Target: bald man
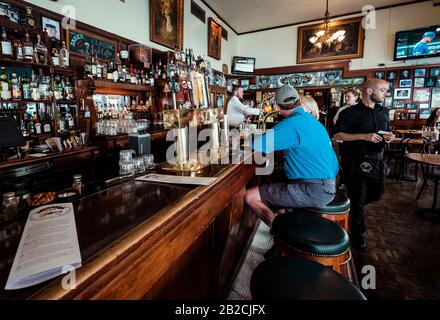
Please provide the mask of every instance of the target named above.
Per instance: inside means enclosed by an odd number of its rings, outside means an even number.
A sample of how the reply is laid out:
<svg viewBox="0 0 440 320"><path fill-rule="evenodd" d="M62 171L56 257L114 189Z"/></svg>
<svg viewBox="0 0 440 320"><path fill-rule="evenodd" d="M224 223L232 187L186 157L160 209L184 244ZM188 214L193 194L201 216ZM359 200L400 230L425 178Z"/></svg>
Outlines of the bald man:
<svg viewBox="0 0 440 320"><path fill-rule="evenodd" d="M390 124L388 111L381 107L388 91L388 83L380 79L368 79L361 89L362 93L361 102L341 112L338 121L333 129L334 138L343 141L347 146L349 157L347 166L350 170L347 178L348 188L348 194L351 201L351 239L354 246L359 249L366 249L366 242L364 237L365 229L365 221L364 206L368 204L379 200L384 192L384 180L386 168L384 161L384 151L385 143L389 143L394 139L394 135L390 132Z"/></svg>

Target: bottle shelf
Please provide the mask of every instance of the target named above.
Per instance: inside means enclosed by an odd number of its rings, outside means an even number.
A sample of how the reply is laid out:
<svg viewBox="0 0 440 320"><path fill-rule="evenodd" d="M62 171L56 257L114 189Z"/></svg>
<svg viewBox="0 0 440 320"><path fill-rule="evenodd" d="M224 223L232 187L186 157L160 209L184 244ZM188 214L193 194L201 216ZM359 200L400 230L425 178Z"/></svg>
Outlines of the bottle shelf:
<svg viewBox="0 0 440 320"><path fill-rule="evenodd" d="M52 100L0 100L0 104L4 103L19 104L36 103L40 103L51 104L56 101Z"/></svg>
<svg viewBox="0 0 440 320"><path fill-rule="evenodd" d="M60 74L75 75L75 71L73 69L69 68L64 68L56 66L32 62L20 61L15 60L4 57L0 57L0 64L2 65L6 64L16 66L28 67L41 68L48 69L53 74Z"/></svg>
<svg viewBox="0 0 440 320"><path fill-rule="evenodd" d="M143 91L150 92L155 90L155 86L139 85L131 84L129 83L115 82L99 80L95 80L94 83L96 88L99 89L106 89L110 90L114 89L117 90L138 91ZM88 78L85 80L79 80L78 83L79 86L87 86L89 82Z"/></svg>

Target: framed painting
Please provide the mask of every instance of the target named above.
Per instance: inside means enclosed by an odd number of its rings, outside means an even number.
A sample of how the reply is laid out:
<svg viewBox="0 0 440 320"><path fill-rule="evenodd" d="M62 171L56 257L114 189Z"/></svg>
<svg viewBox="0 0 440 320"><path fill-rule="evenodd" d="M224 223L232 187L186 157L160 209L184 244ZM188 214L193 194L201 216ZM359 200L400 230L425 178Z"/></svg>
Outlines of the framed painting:
<svg viewBox="0 0 440 320"><path fill-rule="evenodd" d="M183 20L184 0L150 0L150 40L157 43L174 50L177 47L182 50L183 44Z"/></svg>
<svg viewBox="0 0 440 320"><path fill-rule="evenodd" d="M208 56L209 56L217 60L221 60L221 56L222 32L222 28L213 18L209 18L208 25Z"/></svg>
<svg viewBox="0 0 440 320"><path fill-rule="evenodd" d="M429 103L431 96L431 89L429 88L418 88L414 89L413 97L413 101L415 102L424 103Z"/></svg>
<svg viewBox="0 0 440 320"><path fill-rule="evenodd" d="M333 41L325 41L324 24L311 25L298 28L297 63L304 63L324 61L335 60L362 58L364 50L364 30L362 26L362 17L330 22L328 31Z"/></svg>

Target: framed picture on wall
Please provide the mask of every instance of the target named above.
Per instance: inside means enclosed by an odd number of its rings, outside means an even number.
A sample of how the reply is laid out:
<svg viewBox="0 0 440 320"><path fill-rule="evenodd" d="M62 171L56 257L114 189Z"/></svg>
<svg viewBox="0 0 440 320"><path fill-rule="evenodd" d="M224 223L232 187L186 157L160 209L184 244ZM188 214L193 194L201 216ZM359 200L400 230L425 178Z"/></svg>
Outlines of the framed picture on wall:
<svg viewBox="0 0 440 320"><path fill-rule="evenodd" d="M56 41L60 41L61 39L61 31L60 22L43 16L41 17L42 21L42 29L45 30L46 28L49 40Z"/></svg>
<svg viewBox="0 0 440 320"><path fill-rule="evenodd" d="M381 79L385 79L385 72L383 71L377 71L379 72L375 72L375 78Z"/></svg>
<svg viewBox="0 0 440 320"><path fill-rule="evenodd" d="M400 79L407 79L411 78L411 70L409 69L403 69L405 70L401 70L400 73Z"/></svg>
<svg viewBox="0 0 440 320"><path fill-rule="evenodd" d="M391 97L386 97L384 103L384 107L389 108L393 106L393 98Z"/></svg>
<svg viewBox="0 0 440 320"><path fill-rule="evenodd" d="M213 18L209 18L208 25L208 56L209 56L217 60L221 60L222 40L222 28Z"/></svg>
<svg viewBox="0 0 440 320"><path fill-rule="evenodd" d="M362 17L350 19L334 21L330 22L328 31L331 37L329 41L325 33L321 32L325 29L325 24L319 24L304 26L298 28L297 59L297 64L333 60L362 58L364 51L364 29L362 26Z"/></svg>
<svg viewBox="0 0 440 320"><path fill-rule="evenodd" d="M414 71L414 77L425 77L426 75L426 68L416 68Z"/></svg>
<svg viewBox="0 0 440 320"><path fill-rule="evenodd" d="M399 87L404 88L412 87L412 79L403 79L399 81Z"/></svg>
<svg viewBox="0 0 440 320"><path fill-rule="evenodd" d="M419 112L419 119L428 119L430 117L432 110L430 109L420 109Z"/></svg>
<svg viewBox="0 0 440 320"><path fill-rule="evenodd" d="M406 109L416 109L418 108L418 104L416 103L409 103L407 104L406 105Z"/></svg>
<svg viewBox="0 0 440 320"><path fill-rule="evenodd" d="M434 88L432 89L431 104L431 108L439 108L440 106L440 88Z"/></svg>
<svg viewBox="0 0 440 320"><path fill-rule="evenodd" d="M389 71L387 75L387 80L389 81L393 81L397 79L397 73L394 71Z"/></svg>
<svg viewBox="0 0 440 320"><path fill-rule="evenodd" d="M409 88L397 88L395 89L394 90L394 99L397 100L407 100L411 98L411 91L413 91Z"/></svg>
<svg viewBox="0 0 440 320"><path fill-rule="evenodd" d="M183 48L183 28L184 0L150 0L150 40L157 43L174 50L177 47L181 49Z"/></svg>
<svg viewBox="0 0 440 320"><path fill-rule="evenodd" d="M440 67L436 67L438 68L431 68L430 71L430 76L432 77L436 77L440 76Z"/></svg>
<svg viewBox="0 0 440 320"><path fill-rule="evenodd" d="M414 91L413 101L416 102L422 103L426 103L430 101L431 91L431 89L427 88L415 88Z"/></svg>
<svg viewBox="0 0 440 320"><path fill-rule="evenodd" d="M415 78L414 81L414 87L417 88L423 88L425 85L425 78Z"/></svg>
<svg viewBox="0 0 440 320"><path fill-rule="evenodd" d="M437 84L437 78L435 77L427 77L425 83L425 87L435 87Z"/></svg>
<svg viewBox="0 0 440 320"><path fill-rule="evenodd" d="M393 103L393 108L396 109L400 109L405 108L405 101L401 100L399 101L398 99L396 102L396 99Z"/></svg>
<svg viewBox="0 0 440 320"><path fill-rule="evenodd" d="M420 109L426 109L430 107L429 103L420 103L419 106Z"/></svg>

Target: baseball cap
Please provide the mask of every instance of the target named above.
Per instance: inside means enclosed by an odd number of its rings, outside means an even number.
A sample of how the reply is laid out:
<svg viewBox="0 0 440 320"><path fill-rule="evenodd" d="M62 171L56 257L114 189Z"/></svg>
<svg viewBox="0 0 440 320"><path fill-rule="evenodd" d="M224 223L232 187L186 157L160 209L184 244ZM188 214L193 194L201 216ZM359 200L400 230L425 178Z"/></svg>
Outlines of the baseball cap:
<svg viewBox="0 0 440 320"><path fill-rule="evenodd" d="M435 38L435 33L431 31L430 32L426 32L423 36L424 38L427 37L431 38Z"/></svg>
<svg viewBox="0 0 440 320"><path fill-rule="evenodd" d="M278 89L275 96L277 104L281 107L286 107L291 105L297 102L300 98L298 91L292 86L288 84L284 84L281 88Z"/></svg>

